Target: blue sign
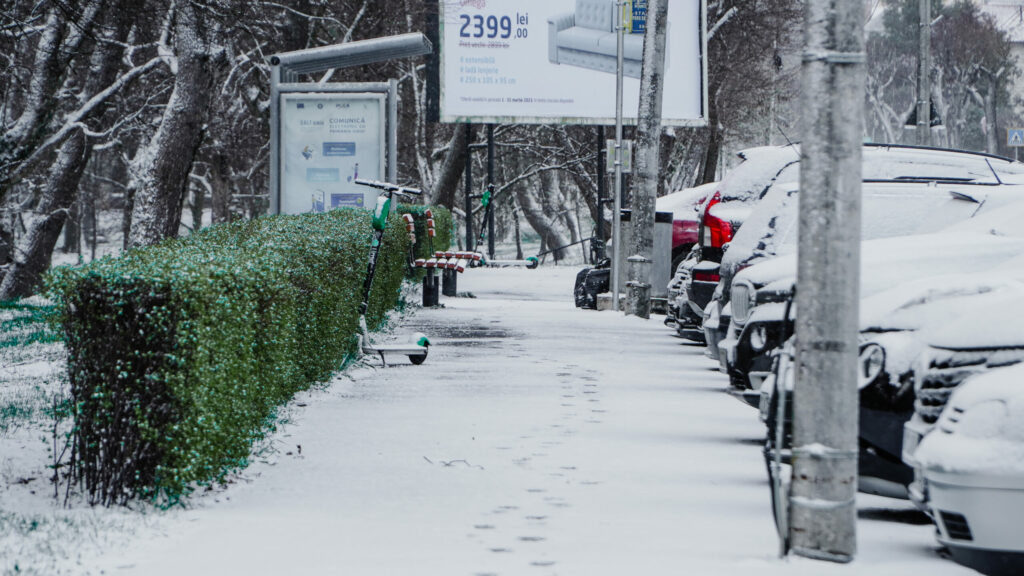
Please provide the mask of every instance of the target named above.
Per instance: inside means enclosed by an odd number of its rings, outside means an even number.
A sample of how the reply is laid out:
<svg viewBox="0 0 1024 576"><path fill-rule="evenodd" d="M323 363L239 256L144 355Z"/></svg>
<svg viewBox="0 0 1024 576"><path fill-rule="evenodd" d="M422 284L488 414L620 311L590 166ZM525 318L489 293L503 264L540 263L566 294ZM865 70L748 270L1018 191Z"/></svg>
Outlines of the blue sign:
<svg viewBox="0 0 1024 576"><path fill-rule="evenodd" d="M348 156L356 156L356 142L323 142L323 156L327 157Z"/></svg>
<svg viewBox="0 0 1024 576"><path fill-rule="evenodd" d="M632 13L631 16L631 23L630 34L644 34L646 30L647 0L633 0L631 8Z"/></svg>
<svg viewBox="0 0 1024 576"><path fill-rule="evenodd" d="M307 168L306 173L306 181L309 182L319 183L328 182L338 182L341 180L340 175L340 170L336 168Z"/></svg>
<svg viewBox="0 0 1024 576"><path fill-rule="evenodd" d="M364 194L341 193L343 194L331 194L331 208L333 209L341 207L355 207L362 208L364 205Z"/></svg>
<svg viewBox="0 0 1024 576"><path fill-rule="evenodd" d="M1018 128L1014 129L1008 129L1007 145L1010 147L1024 147L1024 128Z"/></svg>

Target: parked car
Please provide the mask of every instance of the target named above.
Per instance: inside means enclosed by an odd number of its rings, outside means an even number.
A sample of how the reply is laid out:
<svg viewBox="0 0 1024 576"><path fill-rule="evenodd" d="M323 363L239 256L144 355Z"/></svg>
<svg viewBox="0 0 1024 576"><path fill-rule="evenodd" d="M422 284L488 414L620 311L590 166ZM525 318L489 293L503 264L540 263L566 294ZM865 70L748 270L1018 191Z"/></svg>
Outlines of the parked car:
<svg viewBox="0 0 1024 576"><path fill-rule="evenodd" d="M742 161L727 174L699 208L698 243L694 257L685 259L685 269L677 272L673 280L676 287L676 317L673 325L681 336L697 341L703 341L702 324L705 304L709 301L718 279L717 263L736 229L746 216L750 199L760 197L773 182L794 180L798 173L790 167L796 166L799 159L799 149L794 146L771 146L746 149L736 155Z"/></svg>
<svg viewBox="0 0 1024 576"><path fill-rule="evenodd" d="M656 199L656 212L669 212L673 214L672 258L671 270L674 274L679 264L687 257L698 238L698 228L701 208L720 183L714 182L671 193Z"/></svg>
<svg viewBox="0 0 1024 576"><path fill-rule="evenodd" d="M703 259L695 268L703 271L702 275L692 274L687 292L691 296L692 306L707 312L709 317L720 320L702 326L705 342L718 342L726 338L725 331L729 324L722 317L728 317L732 281L737 272L759 260L776 255L780 247L776 240L778 212L796 191L797 187L776 185L794 178L783 178L774 184L767 186L759 198L749 197L730 202L732 214L746 214L740 223L735 216L731 223L733 235L718 264ZM1000 157L971 152L920 147L867 144L863 152L863 177L867 183L898 182L936 182L948 184L960 183L998 185L1024 182L1024 164ZM717 359L717 350L711 347L708 354ZM797 163L786 170L796 172L800 168ZM720 283L725 285L716 295L716 286Z"/></svg>
<svg viewBox="0 0 1024 576"><path fill-rule="evenodd" d="M929 513L936 525L938 541L949 549L955 561L990 575L1005 576L1024 574L1024 539L1020 538L1024 512L1024 346L1024 314L1021 307L1024 293L1012 302L993 303L990 316L968 318L950 325L948 334L936 337L919 385L922 394L916 425L908 424L908 445L904 452L915 465L917 480L912 491L916 503ZM919 445L914 446L921 422L931 421L941 406L941 412ZM994 328L999 336L991 338L989 328ZM979 323L994 320L995 326Z"/></svg>
<svg viewBox="0 0 1024 576"><path fill-rule="evenodd" d="M1024 186L990 186L975 184L907 183L864 183L862 214L862 297L877 293L898 283L959 270L965 273L986 271L1020 253L1020 238L1003 238L964 231L929 234L981 215L992 213L1024 199ZM771 350L782 344L782 304L788 297L796 278L797 208L798 195L789 188L771 227L771 241L778 256L763 260L740 271L733 280L729 305L732 311L729 328L718 346L733 389L752 402L757 396L756 392L771 366Z"/></svg>
<svg viewBox="0 0 1024 576"><path fill-rule="evenodd" d="M943 328L951 319L986 308L993 299L1005 300L1024 297L1024 257L1017 257L994 269L992 274L947 274L922 278L903 283L863 299L861 305L858 371L859 407L859 489L864 492L903 498L908 496L907 488L914 479L913 469L902 461L904 426L915 412L914 361L926 347L923 340L932 331ZM793 374L788 368L793 356L791 341L775 355L772 373L761 386L759 391L761 418L774 428L776 386L784 384L789 392L793 390Z"/></svg>

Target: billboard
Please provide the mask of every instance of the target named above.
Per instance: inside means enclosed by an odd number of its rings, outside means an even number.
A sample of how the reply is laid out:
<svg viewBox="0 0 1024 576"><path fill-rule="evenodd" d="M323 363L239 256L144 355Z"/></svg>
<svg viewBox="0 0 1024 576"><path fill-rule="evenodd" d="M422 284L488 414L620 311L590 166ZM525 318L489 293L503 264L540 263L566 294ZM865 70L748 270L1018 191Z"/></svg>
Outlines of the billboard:
<svg viewBox="0 0 1024 576"><path fill-rule="evenodd" d="M279 214L298 214L323 211L341 207L374 207L378 191L354 183L356 178L385 180L385 95L370 93L285 93L280 96L280 169L281 179Z"/></svg>
<svg viewBox="0 0 1024 576"><path fill-rule="evenodd" d="M626 1L620 13L615 0L440 0L440 113L442 122L614 124L617 59L617 24L621 18L626 30L624 45L624 114L627 123L634 123L639 101L646 0ZM664 80L663 121L665 125L704 125L706 105L706 41L704 0L668 0L668 26Z"/></svg>

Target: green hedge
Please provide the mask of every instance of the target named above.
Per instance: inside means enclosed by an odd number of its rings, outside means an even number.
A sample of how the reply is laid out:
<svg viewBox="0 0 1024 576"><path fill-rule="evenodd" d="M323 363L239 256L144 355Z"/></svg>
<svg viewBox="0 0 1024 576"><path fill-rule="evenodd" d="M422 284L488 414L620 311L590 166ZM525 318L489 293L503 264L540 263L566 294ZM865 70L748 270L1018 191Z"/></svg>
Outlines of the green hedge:
<svg viewBox="0 0 1024 576"><path fill-rule="evenodd" d="M196 485L216 481L248 460L252 442L261 435L277 407L288 401L294 393L330 376L357 353L358 307L366 269L371 228L369 211L344 209L321 214L270 217L213 227L195 235L130 252L119 258L105 258L80 268L57 268L47 281L59 304L66 339L75 424L71 439L70 479L80 484L93 503L116 504L141 496L169 506ZM387 232L367 317L372 330L397 302L409 247L403 224L393 215Z"/></svg>

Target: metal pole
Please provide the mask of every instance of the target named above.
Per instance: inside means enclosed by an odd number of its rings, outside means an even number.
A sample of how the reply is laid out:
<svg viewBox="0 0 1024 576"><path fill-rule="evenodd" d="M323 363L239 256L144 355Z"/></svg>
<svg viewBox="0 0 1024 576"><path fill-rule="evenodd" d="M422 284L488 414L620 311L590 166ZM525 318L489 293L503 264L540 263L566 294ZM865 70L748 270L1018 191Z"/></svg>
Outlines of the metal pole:
<svg viewBox="0 0 1024 576"><path fill-rule="evenodd" d="M616 82L616 128L615 155L614 208L612 223L613 227L613 253L611 275L612 305L613 310L620 311L620 290L619 281L622 249L621 224L622 168L623 104L624 43L624 9L626 2L619 0L616 5L618 11L617 18L617 59Z"/></svg>
<svg viewBox="0 0 1024 576"><path fill-rule="evenodd" d="M930 55L931 33L931 0L919 0L919 39L918 78L917 121L916 128L918 145L929 146L931 142L931 108L930 85Z"/></svg>
<svg viewBox="0 0 1024 576"><path fill-rule="evenodd" d="M487 181L488 189L493 189L494 183L495 156L494 135L494 124L487 124ZM487 219L488 253L489 258L494 259L495 247L494 226L495 228L494 207L491 205L491 209L486 211ZM492 196L491 202L495 201Z"/></svg>
<svg viewBox="0 0 1024 576"><path fill-rule="evenodd" d="M597 233L594 235L603 242L606 240L604 226L604 201L606 194L606 149L605 130L604 126L597 126L597 202L598 208L596 221Z"/></svg>
<svg viewBox="0 0 1024 576"><path fill-rule="evenodd" d="M387 112L388 116L387 169L386 171L388 182L397 183L398 179L398 136L398 79L390 79L388 83L388 95Z"/></svg>
<svg viewBox="0 0 1024 576"><path fill-rule="evenodd" d="M828 0L805 0L805 44L802 94L805 132L801 144L798 274L793 421L793 468L789 514L789 540L795 553L811 558L849 563L856 553L856 505L859 407L857 379L862 149L864 110L861 99L865 86L863 3Z"/></svg>
<svg viewBox="0 0 1024 576"><path fill-rule="evenodd" d="M280 213L280 115L280 97L281 67L273 64L270 69L270 183L269 214L275 215Z"/></svg>
<svg viewBox="0 0 1024 576"><path fill-rule="evenodd" d="M472 203L472 190L473 186L472 179L472 124L468 122L465 126L467 136L466 141L465 182L465 198L464 202L465 214L465 218L466 250L473 250L473 244Z"/></svg>

